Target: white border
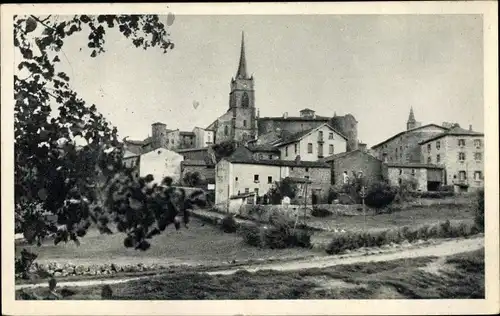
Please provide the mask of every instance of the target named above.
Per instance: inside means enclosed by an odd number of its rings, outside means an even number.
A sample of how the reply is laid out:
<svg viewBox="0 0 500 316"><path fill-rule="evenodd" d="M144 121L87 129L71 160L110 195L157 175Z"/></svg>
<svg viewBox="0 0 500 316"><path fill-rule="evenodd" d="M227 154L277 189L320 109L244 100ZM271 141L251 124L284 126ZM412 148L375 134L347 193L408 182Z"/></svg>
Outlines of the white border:
<svg viewBox="0 0 500 316"><path fill-rule="evenodd" d="M2 313L12 315L81 315L220 315L253 314L296 315L300 314L315 315L342 314L346 315L371 314L469 314L498 313L500 309L499 272L498 153L498 18L496 14L498 6L496 1L440 2L382 2L348 3L272 3L162 4L79 4L1 5L1 69L2 105L1 109L2 191ZM13 43L12 16L16 14L68 14L143 13L167 14L171 12L179 15L233 15L338 14L482 14L484 19L484 76L485 126L485 142L487 150L485 154L485 166L488 171L485 179L486 199L486 300L313 300L281 301L277 300L233 301L61 301L42 302L14 301L14 249L13 245L14 224L13 197L13 95L13 46L7 43Z"/></svg>

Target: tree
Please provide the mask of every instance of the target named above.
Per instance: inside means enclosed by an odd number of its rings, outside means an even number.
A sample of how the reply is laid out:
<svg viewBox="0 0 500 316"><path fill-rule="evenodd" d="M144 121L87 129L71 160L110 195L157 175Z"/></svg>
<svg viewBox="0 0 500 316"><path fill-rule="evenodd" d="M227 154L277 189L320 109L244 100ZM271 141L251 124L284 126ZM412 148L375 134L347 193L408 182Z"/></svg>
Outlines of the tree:
<svg viewBox="0 0 500 316"><path fill-rule="evenodd" d="M370 185L367 191L365 199L365 204L369 207L373 208L378 212L392 203L396 195L397 191L396 189L392 187L384 181L375 182Z"/></svg>
<svg viewBox="0 0 500 316"><path fill-rule="evenodd" d="M93 222L104 233L112 233L107 224L111 221L116 223L119 230L127 233L126 245L145 250L149 247L146 239L163 230L169 224L179 225L177 215L183 215L187 223L186 209L196 203L201 203L198 191L188 198L183 191L169 187L151 186L151 178L135 178L122 162L123 149L117 137L117 129L98 112L96 106L87 104L71 87L68 75L57 70L60 59L59 55L66 40L73 35L80 32L88 33L87 47L91 58L105 52L105 37L107 30L116 29L136 46L145 49L156 47L165 53L174 47L163 24L157 15L77 15L67 18L47 16L43 17L31 16L14 16L14 46L22 58L18 66L19 73L14 75L15 181L16 219L28 242L39 242L50 233L56 234L55 243L71 240L78 242L78 238L84 235ZM56 222L47 220L47 214L55 216Z"/></svg>
<svg viewBox="0 0 500 316"><path fill-rule="evenodd" d="M286 178L280 181L276 181L273 187L269 190L267 194L270 200L271 204L280 204L282 200L285 196L289 197L291 199L295 198L298 189L296 184L289 178Z"/></svg>
<svg viewBox="0 0 500 316"><path fill-rule="evenodd" d="M184 174L183 181L184 185L186 185L190 187L195 187L201 184L202 183L202 179L200 173L198 172L188 172Z"/></svg>
<svg viewBox="0 0 500 316"><path fill-rule="evenodd" d="M213 145L212 149L214 150L215 156L217 162L221 160L222 158L231 156L236 149L238 144L234 141L225 141L218 144Z"/></svg>

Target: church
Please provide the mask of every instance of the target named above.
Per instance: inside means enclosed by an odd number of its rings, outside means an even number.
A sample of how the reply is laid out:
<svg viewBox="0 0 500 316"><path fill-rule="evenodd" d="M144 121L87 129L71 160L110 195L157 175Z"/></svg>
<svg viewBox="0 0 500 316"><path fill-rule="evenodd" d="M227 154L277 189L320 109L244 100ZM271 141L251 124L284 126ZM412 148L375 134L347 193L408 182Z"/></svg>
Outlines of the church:
<svg viewBox="0 0 500 316"><path fill-rule="evenodd" d="M242 34L240 58L236 76L231 79L229 99L229 107L226 113L221 116L206 128L214 132L216 144L226 141L246 142L257 137L257 122L258 120L255 105L255 101L254 78L248 74L245 53L245 49L244 34Z"/></svg>

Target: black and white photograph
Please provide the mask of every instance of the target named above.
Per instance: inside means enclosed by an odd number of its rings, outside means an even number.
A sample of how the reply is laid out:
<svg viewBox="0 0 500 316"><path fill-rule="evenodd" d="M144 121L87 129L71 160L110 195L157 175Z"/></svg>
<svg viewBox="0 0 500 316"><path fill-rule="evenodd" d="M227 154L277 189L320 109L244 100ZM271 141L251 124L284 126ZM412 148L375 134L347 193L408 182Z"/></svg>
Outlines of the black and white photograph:
<svg viewBox="0 0 500 316"><path fill-rule="evenodd" d="M364 314L382 313L386 302L435 303L446 300L448 308L468 302L482 311L498 312L498 62L497 35L496 1L449 3L451 10L427 10L423 4L387 3L387 10L362 12L362 5L348 11L345 3L298 5L277 3L270 12L263 3L229 4L164 4L70 5L2 6L2 267L3 287L18 312L28 315L43 311L21 306L47 300L83 304L108 301L156 301L167 309L171 301L232 301L265 302L294 301L295 314L300 312L300 302L366 301ZM122 305L121 313L148 314L148 309L139 305ZM413 305L400 305L403 313L424 313ZM347 313L347 309L323 308L322 314ZM196 314L219 314L216 308L200 308ZM71 315L91 311L77 306ZM282 313L277 304L272 314ZM236 308L230 314L243 313Z"/></svg>

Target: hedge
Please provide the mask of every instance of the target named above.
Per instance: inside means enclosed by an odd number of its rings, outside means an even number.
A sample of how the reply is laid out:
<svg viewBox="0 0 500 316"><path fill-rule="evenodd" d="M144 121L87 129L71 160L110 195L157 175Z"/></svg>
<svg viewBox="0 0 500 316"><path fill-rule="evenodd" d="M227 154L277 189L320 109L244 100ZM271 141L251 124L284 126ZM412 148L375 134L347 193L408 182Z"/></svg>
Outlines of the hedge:
<svg viewBox="0 0 500 316"><path fill-rule="evenodd" d="M379 247L383 245L394 243L400 243L404 241L412 242L418 240L426 240L432 238L448 238L467 237L479 233L480 229L474 223L462 222L453 224L449 221L445 221L437 224L424 226L416 228L410 226L406 226L391 230L372 232L353 232L337 233L326 247L327 254L339 254L349 250L357 249L363 247Z"/></svg>

